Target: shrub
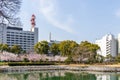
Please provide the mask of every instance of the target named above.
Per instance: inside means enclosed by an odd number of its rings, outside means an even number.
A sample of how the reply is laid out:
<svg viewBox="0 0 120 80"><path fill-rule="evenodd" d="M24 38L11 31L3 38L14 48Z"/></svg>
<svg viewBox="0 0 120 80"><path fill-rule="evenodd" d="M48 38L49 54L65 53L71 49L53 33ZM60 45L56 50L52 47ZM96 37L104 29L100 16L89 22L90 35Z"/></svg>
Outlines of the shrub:
<svg viewBox="0 0 120 80"><path fill-rule="evenodd" d="M55 63L49 62L8 62L8 65L11 66L25 66L28 65L26 66L31 65L53 65Z"/></svg>
<svg viewBox="0 0 120 80"><path fill-rule="evenodd" d="M70 64L73 60L71 56L70 56L65 60L65 64Z"/></svg>
<svg viewBox="0 0 120 80"><path fill-rule="evenodd" d="M23 61L25 62L29 62L28 58L24 58Z"/></svg>

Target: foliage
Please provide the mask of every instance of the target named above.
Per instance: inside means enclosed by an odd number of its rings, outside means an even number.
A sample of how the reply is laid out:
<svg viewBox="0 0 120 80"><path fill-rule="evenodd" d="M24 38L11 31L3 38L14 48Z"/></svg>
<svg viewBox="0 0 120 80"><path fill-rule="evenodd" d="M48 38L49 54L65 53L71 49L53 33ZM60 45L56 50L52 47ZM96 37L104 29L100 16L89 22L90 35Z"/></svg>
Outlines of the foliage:
<svg viewBox="0 0 120 80"><path fill-rule="evenodd" d="M7 64L10 66L20 66L33 65L53 65L55 63L51 62L8 62Z"/></svg>
<svg viewBox="0 0 120 80"><path fill-rule="evenodd" d="M65 60L65 64L70 64L73 60L71 56L67 56L69 57Z"/></svg>
<svg viewBox="0 0 120 80"><path fill-rule="evenodd" d="M77 62L79 62L77 61L81 62L83 58L82 59L82 54L81 49L78 45L78 47L75 47L72 52L73 53L72 56L73 60Z"/></svg>
<svg viewBox="0 0 120 80"><path fill-rule="evenodd" d="M107 54L106 59L108 62L112 61L113 58L111 54Z"/></svg>
<svg viewBox="0 0 120 80"><path fill-rule="evenodd" d="M58 54L60 50L59 49L59 44L53 43L50 47L50 51L52 52L54 56Z"/></svg>
<svg viewBox="0 0 120 80"><path fill-rule="evenodd" d="M95 60L96 58L96 62L101 63L103 62L105 58L104 57L104 56L97 54Z"/></svg>
<svg viewBox="0 0 120 80"><path fill-rule="evenodd" d="M24 58L23 61L25 62L29 62L28 58Z"/></svg>
<svg viewBox="0 0 120 80"><path fill-rule="evenodd" d="M0 49L2 52L2 48L3 44L0 44Z"/></svg>
<svg viewBox="0 0 120 80"><path fill-rule="evenodd" d="M115 57L115 60L116 62L120 62L120 55L119 55Z"/></svg>
<svg viewBox="0 0 120 80"><path fill-rule="evenodd" d="M16 53L16 54L21 53L22 49L19 45L13 45L12 47L8 47L10 46L6 44L0 44L0 51L3 51L1 52L5 51L9 52Z"/></svg>
<svg viewBox="0 0 120 80"><path fill-rule="evenodd" d="M87 41L82 41L78 47L74 48L73 53L73 59L78 59L76 60L82 62L86 62L90 63L95 62L97 53L96 52L99 48L99 46L95 44L91 43Z"/></svg>
<svg viewBox="0 0 120 80"><path fill-rule="evenodd" d="M0 50L3 51L9 51L10 49L8 45L6 44L0 44Z"/></svg>
<svg viewBox="0 0 120 80"><path fill-rule="evenodd" d="M36 52L36 53L43 54L47 54L49 49L48 42L46 41L40 41L42 42L37 42L39 43L35 44L34 49Z"/></svg>
<svg viewBox="0 0 120 80"><path fill-rule="evenodd" d="M91 43L87 41L83 41L80 43L80 47L89 48L87 49L93 52L96 53L96 52L100 47L96 44Z"/></svg>
<svg viewBox="0 0 120 80"><path fill-rule="evenodd" d="M16 18L15 15L19 12L21 4L21 0L0 0L0 23L7 24L5 23L9 23L13 25L13 24L16 25L14 24L19 24L20 23L19 18Z"/></svg>
<svg viewBox="0 0 120 80"><path fill-rule="evenodd" d="M10 48L10 52L17 54L21 53L22 49L19 45L14 45Z"/></svg>
<svg viewBox="0 0 120 80"><path fill-rule="evenodd" d="M72 54L72 50L79 45L74 41L68 40L65 41L62 41L59 46L60 52L62 56L68 56Z"/></svg>

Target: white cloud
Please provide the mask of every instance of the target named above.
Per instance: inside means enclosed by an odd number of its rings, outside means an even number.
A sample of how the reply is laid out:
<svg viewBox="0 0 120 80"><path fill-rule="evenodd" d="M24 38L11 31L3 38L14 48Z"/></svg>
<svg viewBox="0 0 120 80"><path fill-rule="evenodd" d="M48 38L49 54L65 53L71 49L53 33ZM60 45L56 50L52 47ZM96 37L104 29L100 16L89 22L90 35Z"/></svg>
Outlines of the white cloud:
<svg viewBox="0 0 120 80"><path fill-rule="evenodd" d="M69 16L67 17L67 14L66 16L67 18L60 16L62 15L58 14L58 7L60 6L57 6L57 0L40 0L40 12L43 14L47 21L55 27L57 27L68 32L73 33L74 33L73 28L72 30L71 26L74 21L71 16ZM59 17L63 19L65 21L60 20Z"/></svg>
<svg viewBox="0 0 120 80"><path fill-rule="evenodd" d="M120 17L120 9L118 9L115 13L116 16L119 17Z"/></svg>

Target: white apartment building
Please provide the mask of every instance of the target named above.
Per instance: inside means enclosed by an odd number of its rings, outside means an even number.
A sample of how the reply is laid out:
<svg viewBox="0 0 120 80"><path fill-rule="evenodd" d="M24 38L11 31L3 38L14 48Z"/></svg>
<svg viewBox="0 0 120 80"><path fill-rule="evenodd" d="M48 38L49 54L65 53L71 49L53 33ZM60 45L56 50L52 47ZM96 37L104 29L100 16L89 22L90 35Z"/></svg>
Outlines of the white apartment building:
<svg viewBox="0 0 120 80"><path fill-rule="evenodd" d="M109 34L105 35L102 39L98 40L95 41L95 42L100 48L101 49L97 51L97 53L105 57L109 54L110 54L114 57L117 56L117 41L113 35L112 34Z"/></svg>
<svg viewBox="0 0 120 80"><path fill-rule="evenodd" d="M33 27L31 31L23 31L23 28L19 27L14 27L8 26L4 24L0 24L0 43L4 44L8 44L10 47L14 45L20 45L23 50L27 51L33 49L34 43L35 45L38 41L38 28L34 27L34 30Z"/></svg>
<svg viewBox="0 0 120 80"><path fill-rule="evenodd" d="M118 54L120 54L120 32L118 35Z"/></svg>

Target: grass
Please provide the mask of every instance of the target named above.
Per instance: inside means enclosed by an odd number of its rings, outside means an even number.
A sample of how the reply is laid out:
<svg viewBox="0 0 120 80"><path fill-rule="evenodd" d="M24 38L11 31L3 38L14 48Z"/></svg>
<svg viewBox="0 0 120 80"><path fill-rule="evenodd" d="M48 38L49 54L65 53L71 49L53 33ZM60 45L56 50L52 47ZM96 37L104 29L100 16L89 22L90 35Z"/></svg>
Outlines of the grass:
<svg viewBox="0 0 120 80"><path fill-rule="evenodd" d="M63 63L56 62L42 61L40 62L0 62L0 66L28 66L37 65L35 66L44 65L57 65L66 66L66 65L63 61ZM101 66L114 67L120 67L120 63L107 64L99 63L100 64L96 63L94 64L66 64L69 66L73 67L77 67L81 66L79 67L93 66Z"/></svg>
<svg viewBox="0 0 120 80"><path fill-rule="evenodd" d="M69 64L69 66L74 67L85 67L90 66L94 66L103 67L101 66L110 67L120 67L120 63L117 63L113 64ZM64 66L66 65L61 65Z"/></svg>

